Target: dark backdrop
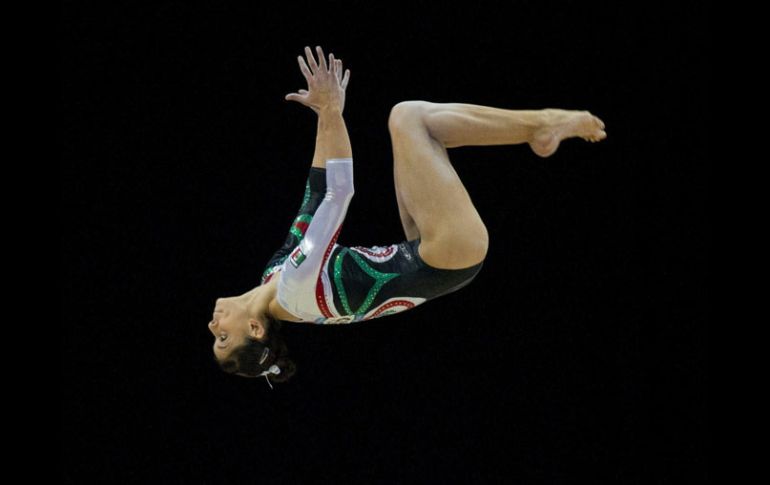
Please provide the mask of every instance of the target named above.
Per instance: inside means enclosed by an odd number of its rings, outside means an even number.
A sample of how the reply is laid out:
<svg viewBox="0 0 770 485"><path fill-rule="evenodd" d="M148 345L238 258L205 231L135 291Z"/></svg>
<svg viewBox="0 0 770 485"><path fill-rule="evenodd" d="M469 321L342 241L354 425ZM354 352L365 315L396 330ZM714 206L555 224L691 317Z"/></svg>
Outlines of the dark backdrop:
<svg viewBox="0 0 770 485"><path fill-rule="evenodd" d="M323 479L378 483L511 480L515 483L678 483L684 478L707 481L707 256L709 237L705 206L709 173L706 130L706 15L698 4L601 7L583 2L471 2L458 7L415 1L354 9L339 5L265 4L251 8L226 3L154 2L149 5L69 2L63 8L61 47L62 108L60 122L63 186L63 412L62 471L65 482L304 483ZM483 104L506 108L558 107L591 110L606 122L609 138L599 145L569 140L552 159L539 159L526 146L464 147L449 153L488 228L492 239L484 268L471 286L399 315L349 326L286 325L284 333L299 369L292 381L271 391L265 381L226 376L214 365L207 323L215 297L236 295L256 285L267 258L281 245L300 203L314 145L315 117L309 109L282 99L304 85L295 60L304 46L319 44L343 59L352 72L345 113L354 149L356 191L339 242L344 245L384 245L404 240L395 199L387 118L393 104L407 99Z"/></svg>

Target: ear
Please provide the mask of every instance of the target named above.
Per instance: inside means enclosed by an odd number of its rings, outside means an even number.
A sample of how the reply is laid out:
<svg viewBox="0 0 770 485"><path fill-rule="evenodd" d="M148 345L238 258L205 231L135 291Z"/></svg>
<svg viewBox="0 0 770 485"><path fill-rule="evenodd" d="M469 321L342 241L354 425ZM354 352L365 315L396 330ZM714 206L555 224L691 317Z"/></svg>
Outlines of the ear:
<svg viewBox="0 0 770 485"><path fill-rule="evenodd" d="M249 324L249 335L254 338L261 341L264 339L266 330L263 323L251 317L248 322Z"/></svg>

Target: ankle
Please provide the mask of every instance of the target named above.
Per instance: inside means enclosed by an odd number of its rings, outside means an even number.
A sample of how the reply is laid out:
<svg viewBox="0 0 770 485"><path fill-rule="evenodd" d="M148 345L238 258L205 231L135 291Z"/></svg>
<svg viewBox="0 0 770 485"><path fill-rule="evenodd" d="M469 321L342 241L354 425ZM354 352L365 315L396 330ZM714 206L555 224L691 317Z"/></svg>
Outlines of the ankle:
<svg viewBox="0 0 770 485"><path fill-rule="evenodd" d="M541 128L551 126L556 123L558 116L558 109L546 108L539 111L540 115L539 124L538 128Z"/></svg>

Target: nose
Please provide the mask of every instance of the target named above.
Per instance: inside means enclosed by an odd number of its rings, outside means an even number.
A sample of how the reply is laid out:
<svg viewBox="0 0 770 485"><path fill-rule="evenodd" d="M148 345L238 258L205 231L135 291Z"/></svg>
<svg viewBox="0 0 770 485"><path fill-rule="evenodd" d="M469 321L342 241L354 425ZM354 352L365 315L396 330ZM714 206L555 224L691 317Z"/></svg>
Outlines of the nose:
<svg viewBox="0 0 770 485"><path fill-rule="evenodd" d="M212 320L208 323L208 327L212 334L214 334L216 337L215 327L217 324L218 323L214 320Z"/></svg>

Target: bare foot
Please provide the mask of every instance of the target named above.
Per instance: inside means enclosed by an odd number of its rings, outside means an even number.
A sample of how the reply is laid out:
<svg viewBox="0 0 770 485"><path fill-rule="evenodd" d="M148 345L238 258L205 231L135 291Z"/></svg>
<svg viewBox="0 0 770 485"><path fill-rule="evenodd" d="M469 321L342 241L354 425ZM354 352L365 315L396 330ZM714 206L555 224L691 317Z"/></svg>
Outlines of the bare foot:
<svg viewBox="0 0 770 485"><path fill-rule="evenodd" d="M605 125L599 118L586 111L575 111L555 109L543 109L544 119L543 125L536 130L532 139L529 143L533 151L541 157L548 157L556 151L561 141L567 138L578 137L588 141L595 142L603 140L607 136L604 130Z"/></svg>

